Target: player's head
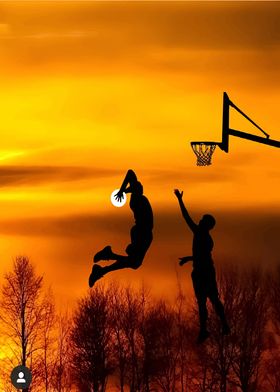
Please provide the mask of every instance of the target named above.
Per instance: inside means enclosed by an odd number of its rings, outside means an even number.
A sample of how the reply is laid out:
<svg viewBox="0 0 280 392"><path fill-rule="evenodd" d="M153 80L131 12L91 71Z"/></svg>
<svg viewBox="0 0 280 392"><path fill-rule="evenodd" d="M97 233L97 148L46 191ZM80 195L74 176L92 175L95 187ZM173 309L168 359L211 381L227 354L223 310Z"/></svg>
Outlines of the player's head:
<svg viewBox="0 0 280 392"><path fill-rule="evenodd" d="M215 218L211 215L209 214L205 214L200 221L199 224L200 227L206 229L206 230L210 230L213 229L216 223L216 222Z"/></svg>

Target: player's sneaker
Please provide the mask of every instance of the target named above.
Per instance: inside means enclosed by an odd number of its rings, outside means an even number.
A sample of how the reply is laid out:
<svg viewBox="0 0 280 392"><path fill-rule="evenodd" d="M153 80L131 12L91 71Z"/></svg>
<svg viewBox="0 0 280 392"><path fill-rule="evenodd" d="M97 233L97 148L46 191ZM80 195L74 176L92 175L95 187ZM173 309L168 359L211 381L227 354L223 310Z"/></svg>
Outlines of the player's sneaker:
<svg viewBox="0 0 280 392"><path fill-rule="evenodd" d="M102 272L103 268L97 265L94 265L92 269L92 271L89 278L89 287L92 288L96 282L104 276Z"/></svg>
<svg viewBox="0 0 280 392"><path fill-rule="evenodd" d="M111 246L106 246L105 248L95 254L94 259L94 263L96 263L102 260L110 260L112 255L112 251Z"/></svg>

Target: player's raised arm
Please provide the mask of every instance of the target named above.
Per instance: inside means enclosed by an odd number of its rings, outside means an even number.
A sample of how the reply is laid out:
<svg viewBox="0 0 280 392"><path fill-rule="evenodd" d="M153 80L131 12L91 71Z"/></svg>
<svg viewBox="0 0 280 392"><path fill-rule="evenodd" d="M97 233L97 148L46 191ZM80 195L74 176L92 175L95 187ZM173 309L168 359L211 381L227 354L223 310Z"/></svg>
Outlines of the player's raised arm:
<svg viewBox="0 0 280 392"><path fill-rule="evenodd" d="M129 168L119 191L115 196L115 198L119 201L121 201L123 197L123 193L127 193L130 192L131 187L137 182L137 178L135 172ZM130 185L130 187L127 186Z"/></svg>
<svg viewBox="0 0 280 392"><path fill-rule="evenodd" d="M183 191L180 192L178 189L175 189L174 192L179 202L180 208L183 216L186 222L191 230L194 231L196 230L197 226L192 219L189 214L186 208L182 199L183 195Z"/></svg>

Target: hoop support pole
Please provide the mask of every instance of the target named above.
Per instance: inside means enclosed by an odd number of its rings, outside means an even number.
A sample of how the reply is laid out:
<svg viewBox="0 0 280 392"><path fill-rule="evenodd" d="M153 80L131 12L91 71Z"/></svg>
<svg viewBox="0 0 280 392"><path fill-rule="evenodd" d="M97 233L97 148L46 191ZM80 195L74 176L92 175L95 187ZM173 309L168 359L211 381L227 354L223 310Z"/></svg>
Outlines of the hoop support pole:
<svg viewBox="0 0 280 392"><path fill-rule="evenodd" d="M248 116L231 101L229 99L229 105L232 107L244 117L250 122L257 128L258 128L268 139L270 135L268 134L258 125Z"/></svg>
<svg viewBox="0 0 280 392"><path fill-rule="evenodd" d="M229 132L228 130L229 135L239 137L245 139L250 140L261 143L276 147L280 148L280 141L275 140L258 136L233 129L229 129Z"/></svg>
<svg viewBox="0 0 280 392"><path fill-rule="evenodd" d="M229 126L229 112L230 102L231 102L226 92L224 92L223 97L223 108L222 127L222 142L217 145L223 150L223 151L228 152Z"/></svg>

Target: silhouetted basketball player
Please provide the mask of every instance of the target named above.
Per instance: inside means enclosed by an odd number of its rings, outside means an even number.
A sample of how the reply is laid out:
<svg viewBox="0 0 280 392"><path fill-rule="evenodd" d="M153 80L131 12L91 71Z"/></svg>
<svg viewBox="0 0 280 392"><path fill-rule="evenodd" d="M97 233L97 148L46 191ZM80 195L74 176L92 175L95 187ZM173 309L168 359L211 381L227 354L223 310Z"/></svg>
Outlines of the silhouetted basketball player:
<svg viewBox="0 0 280 392"><path fill-rule="evenodd" d="M125 268L129 268L136 269L140 267L142 263L146 253L152 242L153 238L152 232L153 228L153 214L151 206L147 198L143 194L143 187L132 170L128 170L128 171L121 187L117 195L115 196L118 201L121 201L123 197L123 193L131 193L130 203L130 207L133 212L135 220L135 224L132 228L130 233L131 239L131 243L127 246L126 251L127 255L120 255L113 253L111 246L107 246L102 250L95 254L94 259L94 263L96 263L102 260L116 260L113 264L104 267L94 264L91 274L89 278L89 286L92 287L98 279L99 279L109 272Z"/></svg>
<svg viewBox="0 0 280 392"><path fill-rule="evenodd" d="M215 218L211 215L204 215L198 224L194 223L189 214L182 200L183 194L177 188L174 192L178 199L182 214L186 222L193 233L193 255L180 258L180 265L182 266L187 262L192 260L193 262L192 281L199 309L200 326L200 330L198 338L198 343L201 343L208 338L209 334L207 327L207 321L208 315L206 302L208 297L209 298L216 312L220 318L222 323L222 330L223 334L229 334L230 330L225 315L223 305L220 300L216 280L216 275L214 265L211 254L214 244L209 232L215 225Z"/></svg>

